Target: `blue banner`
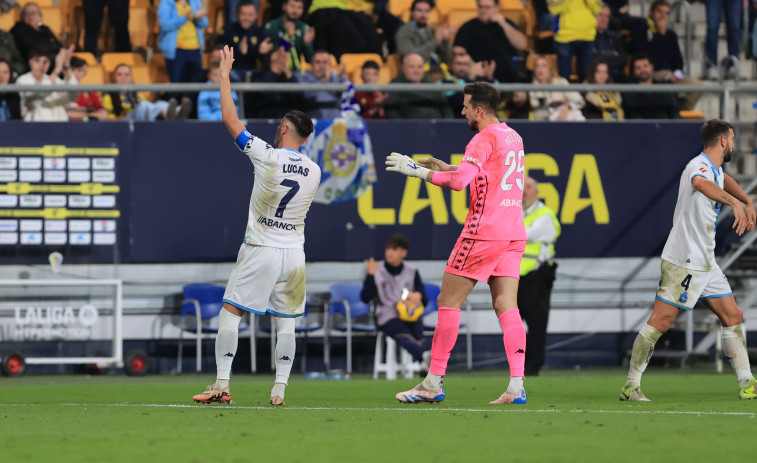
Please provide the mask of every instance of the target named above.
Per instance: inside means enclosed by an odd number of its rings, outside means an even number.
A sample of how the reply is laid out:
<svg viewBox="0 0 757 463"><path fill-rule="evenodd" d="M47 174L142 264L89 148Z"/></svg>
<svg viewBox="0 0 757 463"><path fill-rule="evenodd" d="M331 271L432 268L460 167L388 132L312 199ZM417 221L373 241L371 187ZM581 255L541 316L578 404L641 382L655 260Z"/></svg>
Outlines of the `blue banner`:
<svg viewBox="0 0 757 463"><path fill-rule="evenodd" d="M126 123L39 124L25 123L2 123L2 148L31 146L118 147L118 246L109 250L77 248L81 261L168 262L234 261L243 237L254 175L250 160L236 149L227 130L219 123L169 121L158 123L134 123L132 131ZM524 138L527 173L539 181L540 194L562 222L564 231L557 243L558 257L613 257L658 255L670 228L680 175L686 162L701 151L698 122L639 123L536 123L524 121L511 124ZM357 200L328 204L313 204L306 223L306 253L308 260L353 260L382 256L385 239L393 233L404 233L411 239L411 259L446 259L467 215L468 192L454 192L383 170L383 160L392 150L416 157L434 156L457 165L472 134L465 121L372 121L367 124L376 161L377 183ZM45 262L51 247L17 246L0 246L2 262ZM272 143L278 121L257 121L247 125L252 133ZM8 208L0 208L0 214L9 214Z"/></svg>

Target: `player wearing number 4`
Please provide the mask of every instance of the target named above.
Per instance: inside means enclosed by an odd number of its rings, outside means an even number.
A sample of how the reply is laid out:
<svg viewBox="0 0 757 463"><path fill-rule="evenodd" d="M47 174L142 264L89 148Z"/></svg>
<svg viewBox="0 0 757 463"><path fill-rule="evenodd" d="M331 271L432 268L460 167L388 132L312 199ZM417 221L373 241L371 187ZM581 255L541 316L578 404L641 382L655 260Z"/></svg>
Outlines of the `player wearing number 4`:
<svg viewBox="0 0 757 463"><path fill-rule="evenodd" d="M429 372L424 381L408 391L398 393L395 398L404 403L439 402L445 398L443 381L451 351L458 336L461 306L478 281L487 282L490 287L494 309L503 329L505 349L510 368L510 381L506 391L491 404L525 404L524 371L526 336L517 305L517 295L521 260L527 240L521 209L524 181L524 155L522 139L513 129L498 121L496 115L499 98L496 88L486 83L478 82L465 85L462 115L466 117L472 130L478 132L468 144L461 166L452 166L433 158L425 159L416 164L410 157L394 152L386 160L387 170L417 177L442 187L460 191L471 185L470 208L463 229L447 263L438 300L438 321L433 338Z"/></svg>
<svg viewBox="0 0 757 463"><path fill-rule="evenodd" d="M740 235L754 229L757 214L752 201L731 177L723 172L722 164L730 161L734 150L734 129L728 122L717 119L706 121L701 130L704 151L689 162L681 175L672 228L662 253L661 278L652 314L634 342L627 381L619 396L621 401L648 402L640 387L641 377L653 353L655 343L670 327L677 317L679 309L690 310L701 299L720 320L723 350L735 371L739 385L739 399L757 399L757 382L752 375L742 325L743 313L736 304L728 281L716 262L714 255L716 225L722 204L733 206L735 218L732 228Z"/></svg>
<svg viewBox="0 0 757 463"><path fill-rule="evenodd" d="M283 405L285 392L295 353L295 317L303 315L305 302L304 222L320 181L319 166L298 151L313 131L312 121L302 112L290 111L281 120L274 143L276 148L249 133L238 118L231 91L229 76L233 61L233 50L226 45L222 51L220 92L223 122L235 140L236 144L251 160L256 174L250 202L247 230L224 295L215 348L218 379L202 393L192 397L197 402L231 403L229 384L231 367L237 349L238 329L241 317L245 311L260 315L270 312L274 317L277 340L275 351L276 376L269 403L273 405Z"/></svg>

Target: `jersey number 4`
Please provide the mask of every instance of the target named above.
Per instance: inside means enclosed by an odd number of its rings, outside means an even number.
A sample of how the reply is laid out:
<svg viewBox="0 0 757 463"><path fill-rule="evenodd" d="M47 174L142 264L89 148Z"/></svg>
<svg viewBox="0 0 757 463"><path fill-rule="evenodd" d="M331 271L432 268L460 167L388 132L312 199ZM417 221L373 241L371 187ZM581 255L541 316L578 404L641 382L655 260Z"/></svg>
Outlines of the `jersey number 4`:
<svg viewBox="0 0 757 463"><path fill-rule="evenodd" d="M282 186L289 188L289 191L283 196L275 213L275 217L282 218L285 210L288 204L295 195L296 195L300 188L299 183L296 181L288 179L284 179L281 183Z"/></svg>
<svg viewBox="0 0 757 463"><path fill-rule="evenodd" d="M516 157L516 152L512 150L507 153L505 161L505 166L509 168L501 180L501 188L505 191L510 191L513 185L509 181L510 176L514 173L521 173L525 171L524 154L524 150L517 151L517 160ZM515 183L521 191L524 189L524 179L516 176Z"/></svg>

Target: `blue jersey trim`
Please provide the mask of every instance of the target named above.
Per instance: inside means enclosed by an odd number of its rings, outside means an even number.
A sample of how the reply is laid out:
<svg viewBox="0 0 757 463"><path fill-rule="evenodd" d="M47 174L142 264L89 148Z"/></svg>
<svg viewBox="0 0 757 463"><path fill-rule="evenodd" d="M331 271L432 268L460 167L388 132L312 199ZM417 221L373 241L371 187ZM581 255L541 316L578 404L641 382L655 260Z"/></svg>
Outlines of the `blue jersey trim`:
<svg viewBox="0 0 757 463"><path fill-rule="evenodd" d="M252 136L249 131L245 129L235 138L235 142L237 146L240 150L244 150L248 142L252 137Z"/></svg>
<svg viewBox="0 0 757 463"><path fill-rule="evenodd" d="M664 299L656 295L656 299L661 301L667 304L675 307L679 309L690 311L692 310L692 308L686 307L681 305Z"/></svg>
<svg viewBox="0 0 757 463"><path fill-rule="evenodd" d="M222 302L230 304L242 310L258 315L264 315L267 313L280 317L285 318L296 318L300 317L305 314L297 314L293 315L280 313L267 308L265 311L259 311L246 307L234 302L224 298Z"/></svg>
<svg viewBox="0 0 757 463"><path fill-rule="evenodd" d="M700 176L706 179L706 176L704 174L700 173L695 173L690 179L690 183L696 176Z"/></svg>
<svg viewBox="0 0 757 463"><path fill-rule="evenodd" d="M280 148L283 149L288 150L296 153L301 155L302 153L300 151L290 148Z"/></svg>
<svg viewBox="0 0 757 463"><path fill-rule="evenodd" d="M719 294L711 295L704 297L700 297L699 301L704 300L731 296L734 294L731 292L729 293Z"/></svg>
<svg viewBox="0 0 757 463"><path fill-rule="evenodd" d="M700 155L706 158L710 165L713 170L714 181L716 185L720 186L718 179L719 169L715 167L715 166L711 159L703 152L701 152Z"/></svg>

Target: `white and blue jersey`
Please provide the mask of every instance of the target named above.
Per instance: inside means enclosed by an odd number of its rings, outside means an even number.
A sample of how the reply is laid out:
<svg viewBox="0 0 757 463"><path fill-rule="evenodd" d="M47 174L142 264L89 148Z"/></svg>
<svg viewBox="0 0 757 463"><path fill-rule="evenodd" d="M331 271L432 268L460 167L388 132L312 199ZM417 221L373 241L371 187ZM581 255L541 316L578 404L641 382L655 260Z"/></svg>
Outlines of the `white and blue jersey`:
<svg viewBox="0 0 757 463"><path fill-rule="evenodd" d="M701 153L688 163L681 176L679 186L679 191L673 219L673 225L662 253L662 259L683 268L699 271L708 271L716 267L716 263L714 253L716 224L722 204L710 199L693 187L692 181L697 175L711 181L722 188L724 184L724 174L722 168L715 166L706 154Z"/></svg>
<svg viewBox="0 0 757 463"><path fill-rule="evenodd" d="M244 244L282 248L303 248L305 219L320 182L321 171L318 165L298 151L286 148L279 149L275 148L244 130L237 137L235 141L238 148L250 157L255 169L255 179L250 202L247 228Z"/></svg>

